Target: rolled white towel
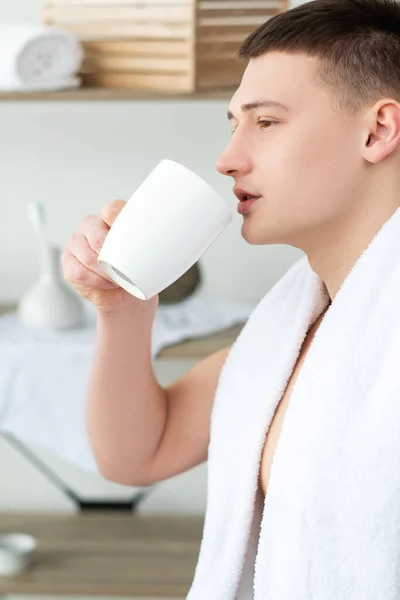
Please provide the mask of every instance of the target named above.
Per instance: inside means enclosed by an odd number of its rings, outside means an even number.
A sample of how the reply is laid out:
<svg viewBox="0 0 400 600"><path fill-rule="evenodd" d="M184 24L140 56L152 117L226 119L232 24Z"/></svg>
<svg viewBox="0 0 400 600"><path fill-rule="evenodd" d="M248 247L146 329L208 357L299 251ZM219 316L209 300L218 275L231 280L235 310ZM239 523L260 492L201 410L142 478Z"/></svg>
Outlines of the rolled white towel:
<svg viewBox="0 0 400 600"><path fill-rule="evenodd" d="M59 27L49 26L20 21L6 21L0 24L0 89L8 91L24 91L46 89L55 89L67 87L77 87L80 83L80 79L76 75L82 63L84 52L83 47L73 32Z"/></svg>

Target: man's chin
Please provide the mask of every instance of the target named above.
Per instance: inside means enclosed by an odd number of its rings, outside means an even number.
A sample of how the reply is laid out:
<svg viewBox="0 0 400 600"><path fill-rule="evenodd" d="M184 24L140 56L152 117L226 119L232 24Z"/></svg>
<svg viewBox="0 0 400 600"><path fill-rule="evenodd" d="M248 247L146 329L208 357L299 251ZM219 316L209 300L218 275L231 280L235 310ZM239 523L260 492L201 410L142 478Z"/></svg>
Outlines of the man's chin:
<svg viewBox="0 0 400 600"><path fill-rule="evenodd" d="M282 243L280 241L275 239L265 231L256 228L248 222L244 221L242 225L241 232L242 237L248 244L253 245L269 245Z"/></svg>

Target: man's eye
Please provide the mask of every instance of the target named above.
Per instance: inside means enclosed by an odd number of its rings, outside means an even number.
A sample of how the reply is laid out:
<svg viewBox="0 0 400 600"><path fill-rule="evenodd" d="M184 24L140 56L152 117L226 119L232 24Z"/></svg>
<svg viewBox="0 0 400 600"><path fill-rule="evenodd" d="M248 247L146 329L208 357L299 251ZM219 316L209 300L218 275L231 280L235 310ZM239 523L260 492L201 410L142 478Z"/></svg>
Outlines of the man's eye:
<svg viewBox="0 0 400 600"><path fill-rule="evenodd" d="M260 129L268 129L271 124L275 124L279 122L276 121L263 119L257 122L257 126L258 125ZM238 126L237 126L231 131L231 135L233 135L235 132Z"/></svg>
<svg viewBox="0 0 400 600"><path fill-rule="evenodd" d="M260 120L259 119L258 124L261 129L265 129L269 127L267 126L272 123L273 124L277 123L277 122L270 120Z"/></svg>

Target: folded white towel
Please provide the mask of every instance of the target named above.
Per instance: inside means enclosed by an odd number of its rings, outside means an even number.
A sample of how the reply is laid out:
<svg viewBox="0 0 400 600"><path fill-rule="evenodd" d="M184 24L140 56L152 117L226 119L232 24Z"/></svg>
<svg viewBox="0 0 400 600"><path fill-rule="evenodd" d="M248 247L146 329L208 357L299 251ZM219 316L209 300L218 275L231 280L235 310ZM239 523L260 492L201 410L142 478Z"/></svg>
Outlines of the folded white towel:
<svg viewBox="0 0 400 600"><path fill-rule="evenodd" d="M42 25L20 21L5 21L0 24L0 90L7 91L21 91L59 89L66 87L75 87L80 84L80 79L76 77L82 63L84 53L82 45L73 32L58 27Z"/></svg>
<svg viewBox="0 0 400 600"><path fill-rule="evenodd" d="M222 370L213 406L208 462L208 494L203 536L195 577L187 600L399 600L400 593L400 211L398 207L357 260L325 314L308 351L292 392L272 466L265 501L258 485L260 460L266 432L292 372L308 329L329 304L329 296L322 280L310 267L307 257L300 259L258 304L232 348Z"/></svg>

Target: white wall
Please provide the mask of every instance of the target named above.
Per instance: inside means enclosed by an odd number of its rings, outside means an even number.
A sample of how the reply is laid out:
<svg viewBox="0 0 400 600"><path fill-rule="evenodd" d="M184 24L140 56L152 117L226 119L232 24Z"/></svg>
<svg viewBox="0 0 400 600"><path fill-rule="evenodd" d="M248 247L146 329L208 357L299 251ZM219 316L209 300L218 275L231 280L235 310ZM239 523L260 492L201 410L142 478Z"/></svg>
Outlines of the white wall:
<svg viewBox="0 0 400 600"><path fill-rule="evenodd" d="M37 277L38 268L34 236L26 217L26 203L33 199L41 199L47 205L49 235L52 241L63 246L84 215L98 212L103 205L114 198L128 198L140 182L162 157L167 157L182 162L208 180L226 199L235 211L236 201L231 192L232 182L218 174L215 168L215 161L229 139L230 129L225 116L228 101L197 101L172 100L144 102L0 102L0 301L16 300ZM258 247L248 245L240 235L241 217L235 213L235 219L201 259L205 281L201 294L259 300L300 254L298 250L284 246ZM0 439L0 510L73 510L73 505L38 473L4 441ZM202 512L205 505L205 464L164 484L145 502L149 510ZM88 476L45 453L41 453L62 475L88 493L127 495L131 490L105 482L101 478ZM41 22L41 0L14 0L0 3L0 20L18 19ZM174 375L184 372L191 364L183 362L157 367L161 380L166 383Z"/></svg>
<svg viewBox="0 0 400 600"><path fill-rule="evenodd" d="M240 235L241 217L235 212L236 200L232 193L232 180L219 175L215 168L215 161L229 139L230 127L225 116L228 100L179 101L145 102L0 102L0 257L0 300L15 300L36 279L38 266L35 250L35 240L26 216L26 203L33 199L43 200L48 208L49 234L54 242L63 245L85 214L98 212L104 204L117 197L128 199L136 187L161 158L166 157L182 162L205 178L227 199L234 211L235 219L201 259L205 277L204 293L249 299L260 298L299 252L286 246L256 247L248 245ZM14 19L41 20L41 0L14 0L0 3L0 20ZM226 278L226 271L234 271L234 276Z"/></svg>

